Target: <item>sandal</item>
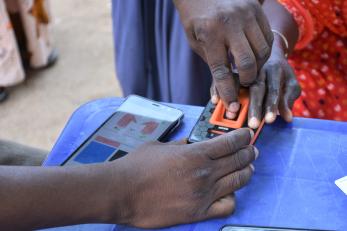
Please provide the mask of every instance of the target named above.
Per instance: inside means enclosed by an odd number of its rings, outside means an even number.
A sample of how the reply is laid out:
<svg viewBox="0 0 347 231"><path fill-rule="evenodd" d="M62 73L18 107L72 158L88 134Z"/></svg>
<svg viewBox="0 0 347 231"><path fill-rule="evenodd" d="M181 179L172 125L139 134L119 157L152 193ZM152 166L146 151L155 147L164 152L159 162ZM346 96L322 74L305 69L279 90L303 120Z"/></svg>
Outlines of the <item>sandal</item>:
<svg viewBox="0 0 347 231"><path fill-rule="evenodd" d="M53 49L51 53L48 58L48 61L45 67L47 68L52 66L57 62L59 55L57 49Z"/></svg>
<svg viewBox="0 0 347 231"><path fill-rule="evenodd" d="M47 64L41 67L37 67L33 68L32 67L29 69L36 70L43 70L52 66L57 62L59 55L57 49L53 49L49 56L48 57Z"/></svg>

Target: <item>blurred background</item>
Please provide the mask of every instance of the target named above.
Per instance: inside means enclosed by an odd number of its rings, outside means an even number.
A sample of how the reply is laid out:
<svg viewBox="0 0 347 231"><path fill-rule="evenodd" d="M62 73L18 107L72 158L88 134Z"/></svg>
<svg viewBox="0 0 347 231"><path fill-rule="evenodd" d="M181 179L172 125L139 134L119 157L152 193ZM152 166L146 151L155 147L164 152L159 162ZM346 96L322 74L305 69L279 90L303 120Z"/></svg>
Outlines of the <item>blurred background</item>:
<svg viewBox="0 0 347 231"><path fill-rule="evenodd" d="M111 17L111 0L52 0L51 5L54 20L52 29L54 44L59 53L58 62L53 66L42 71L29 71L27 80L18 86L9 89L9 99L0 104L0 139L6 139L50 150L61 132L73 111L82 104L94 99L113 96L122 96L121 91L115 75Z"/></svg>

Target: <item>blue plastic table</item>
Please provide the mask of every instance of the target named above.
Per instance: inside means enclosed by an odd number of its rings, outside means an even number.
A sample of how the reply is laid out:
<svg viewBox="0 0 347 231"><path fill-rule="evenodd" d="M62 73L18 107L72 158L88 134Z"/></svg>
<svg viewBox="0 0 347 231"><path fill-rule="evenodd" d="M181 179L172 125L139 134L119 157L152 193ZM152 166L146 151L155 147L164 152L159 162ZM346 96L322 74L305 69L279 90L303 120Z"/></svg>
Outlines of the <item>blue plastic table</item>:
<svg viewBox="0 0 347 231"><path fill-rule="evenodd" d="M168 228L162 230L187 230L191 231L212 230L219 230L223 225L230 224L287 227L336 230L347 230L347 196L334 184L335 180L347 175L347 123L309 119L295 118L292 124L287 124L280 120L270 126L265 126L256 144L260 151L260 156L255 163L255 174L249 185L237 193L237 211L231 216L224 219L218 219L192 224L184 225ZM118 98L109 98L91 102L82 106L73 114L44 164L48 166L59 165L94 131L113 113L123 100ZM201 107L174 105L185 112L184 122L172 138L177 139L187 136L202 111ZM62 230L107 230L130 231L139 229L117 225L78 225L80 226L63 227Z"/></svg>

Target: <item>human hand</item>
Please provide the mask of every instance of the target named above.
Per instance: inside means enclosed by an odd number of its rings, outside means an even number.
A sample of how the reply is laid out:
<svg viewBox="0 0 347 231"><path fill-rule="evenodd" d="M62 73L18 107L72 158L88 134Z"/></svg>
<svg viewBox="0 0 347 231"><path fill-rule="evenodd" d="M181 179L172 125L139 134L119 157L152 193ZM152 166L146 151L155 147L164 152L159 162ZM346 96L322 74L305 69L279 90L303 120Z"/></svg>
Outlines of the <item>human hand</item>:
<svg viewBox="0 0 347 231"><path fill-rule="evenodd" d="M235 208L235 199L233 193L245 185L250 180L253 170L251 164L259 153L254 147L249 145L254 133L248 129L241 129L207 141L193 144L177 143L167 143L151 142L140 147L123 158L115 161L118 167L114 170L125 172L124 183L116 186L110 190L124 190L126 198L122 207L124 218L122 223L140 228L156 228L184 223L188 223L211 218L225 216L233 212ZM112 191L108 194L112 195Z"/></svg>
<svg viewBox="0 0 347 231"><path fill-rule="evenodd" d="M265 122L270 123L274 122L278 113L288 122L292 122L292 114L291 110L295 101L301 95L301 89L294 72L287 60L284 54L283 49L277 42L275 42L269 59L262 68L259 73L259 76L254 84L250 88L250 105L248 115L248 126L251 128L258 128L263 115L263 111L265 108Z"/></svg>
<svg viewBox="0 0 347 231"><path fill-rule="evenodd" d="M200 55L209 66L219 95L223 101L226 108L229 112L227 115L230 119L234 118L240 106L238 102L238 89L235 80L232 76L229 55L231 53L233 57L239 73L241 85L248 86L254 82L257 76L257 72L262 66L270 55L273 37L269 24L258 0L222 0L218 1L210 0L173 0L178 10L188 38L191 46L196 53Z"/></svg>

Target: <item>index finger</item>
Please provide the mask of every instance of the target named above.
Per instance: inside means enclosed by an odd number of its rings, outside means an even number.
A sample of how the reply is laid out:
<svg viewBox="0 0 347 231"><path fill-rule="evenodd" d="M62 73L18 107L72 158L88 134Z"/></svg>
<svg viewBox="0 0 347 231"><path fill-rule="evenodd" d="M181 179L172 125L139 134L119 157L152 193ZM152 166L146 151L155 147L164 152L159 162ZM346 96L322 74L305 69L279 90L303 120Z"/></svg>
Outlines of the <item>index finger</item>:
<svg viewBox="0 0 347 231"><path fill-rule="evenodd" d="M235 60L235 63L239 73L239 77L241 85L245 86L249 86L250 85L255 81L257 74L257 64L255 56L246 36L243 32L241 33L237 33L237 37L236 35L231 36L231 40L230 40L229 44L231 48L231 52Z"/></svg>
<svg viewBox="0 0 347 231"><path fill-rule="evenodd" d="M226 48L224 45L213 45L205 49L206 57L209 65L216 89L217 89L220 97L223 102L226 109L230 112L235 113L239 110L238 95L238 91L236 83L234 79L231 71Z"/></svg>
<svg viewBox="0 0 347 231"><path fill-rule="evenodd" d="M246 128L242 128L237 130L236 130L209 140L197 143L191 144L195 148L202 151L200 153L207 155L211 159L218 159L234 153L246 146L249 145L255 133L250 129Z"/></svg>

